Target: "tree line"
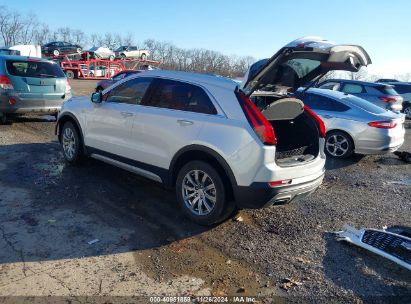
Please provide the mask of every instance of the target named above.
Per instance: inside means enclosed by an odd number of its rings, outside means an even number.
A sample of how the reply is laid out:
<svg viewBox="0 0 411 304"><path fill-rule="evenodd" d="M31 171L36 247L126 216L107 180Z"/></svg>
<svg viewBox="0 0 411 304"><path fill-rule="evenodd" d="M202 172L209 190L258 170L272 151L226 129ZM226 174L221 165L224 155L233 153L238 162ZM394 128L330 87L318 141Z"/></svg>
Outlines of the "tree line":
<svg viewBox="0 0 411 304"><path fill-rule="evenodd" d="M52 41L64 41L83 46L103 46L115 50L118 46L125 45L135 45L142 49L147 49L150 53L150 59L157 60L161 62L160 68L222 75L232 77L241 77L252 63L256 61L252 56L237 56L233 55L229 56L216 51L204 49L193 49L179 48L170 42L160 41L150 39L140 42L136 41L132 33L92 33L88 35L80 29L75 29L68 27L61 27L53 30L48 24L40 22L35 14L30 14L24 15L17 11L11 10L4 6L0 6L0 32L2 41L4 46L11 46L19 44L29 44L42 45Z"/></svg>

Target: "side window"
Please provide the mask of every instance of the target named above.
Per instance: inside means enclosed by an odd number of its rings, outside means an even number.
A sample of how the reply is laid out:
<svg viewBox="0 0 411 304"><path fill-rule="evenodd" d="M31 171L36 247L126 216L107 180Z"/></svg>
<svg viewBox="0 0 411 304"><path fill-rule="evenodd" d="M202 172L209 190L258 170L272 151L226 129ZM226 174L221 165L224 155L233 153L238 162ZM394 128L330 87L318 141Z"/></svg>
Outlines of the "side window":
<svg viewBox="0 0 411 304"><path fill-rule="evenodd" d="M342 112L346 111L350 109L349 107L333 99L318 95L313 95L309 94L304 100L304 103L310 108L314 110L321 110L335 112Z"/></svg>
<svg viewBox="0 0 411 304"><path fill-rule="evenodd" d="M118 81L124 78L126 75L125 73L121 73L116 75L113 77L113 80Z"/></svg>
<svg viewBox="0 0 411 304"><path fill-rule="evenodd" d="M217 112L208 96L203 89L197 86L177 81L158 79L156 81L156 85L149 101L142 104L149 106L179 110L186 111L209 114L216 114Z"/></svg>
<svg viewBox="0 0 411 304"><path fill-rule="evenodd" d="M137 49L137 47L131 46L133 47L129 47L129 51L136 51Z"/></svg>
<svg viewBox="0 0 411 304"><path fill-rule="evenodd" d="M319 87L319 88L324 89L333 90L337 91L339 89L340 85L338 82L328 82L324 84Z"/></svg>
<svg viewBox="0 0 411 304"><path fill-rule="evenodd" d="M365 91L363 87L363 86L357 84L347 83L346 85L345 83L342 89L342 93L343 92L350 94L355 94L364 93Z"/></svg>
<svg viewBox="0 0 411 304"><path fill-rule="evenodd" d="M122 103L133 104L137 105L141 103L144 97L146 92L152 81L152 78L148 78L144 77L145 78L137 78L129 80L114 88L108 92L103 96L103 101L110 102Z"/></svg>

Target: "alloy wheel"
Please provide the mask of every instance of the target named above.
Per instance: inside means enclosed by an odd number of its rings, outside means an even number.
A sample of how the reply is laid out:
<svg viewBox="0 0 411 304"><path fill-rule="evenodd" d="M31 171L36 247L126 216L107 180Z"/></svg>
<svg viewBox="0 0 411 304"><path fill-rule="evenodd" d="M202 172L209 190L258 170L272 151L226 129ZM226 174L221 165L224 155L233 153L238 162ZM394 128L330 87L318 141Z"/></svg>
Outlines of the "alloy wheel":
<svg viewBox="0 0 411 304"><path fill-rule="evenodd" d="M216 194L216 187L214 182L211 177L201 170L191 170L185 175L183 179L182 192L184 202L186 206L193 214L198 215L207 215L213 211L217 199Z"/></svg>
<svg viewBox="0 0 411 304"><path fill-rule="evenodd" d="M74 158L76 151L76 142L74 134L74 131L70 128L65 128L64 132L63 133L62 144L63 142L63 150L67 158L71 160L72 159Z"/></svg>
<svg viewBox="0 0 411 304"><path fill-rule="evenodd" d="M407 118L411 118L411 106L406 107L403 111L403 112L406 116Z"/></svg>
<svg viewBox="0 0 411 304"><path fill-rule="evenodd" d="M331 155L337 157L341 157L345 155L348 152L349 148L349 143L347 139L343 136L339 134L336 134L331 136L327 139L326 146L327 152Z"/></svg>

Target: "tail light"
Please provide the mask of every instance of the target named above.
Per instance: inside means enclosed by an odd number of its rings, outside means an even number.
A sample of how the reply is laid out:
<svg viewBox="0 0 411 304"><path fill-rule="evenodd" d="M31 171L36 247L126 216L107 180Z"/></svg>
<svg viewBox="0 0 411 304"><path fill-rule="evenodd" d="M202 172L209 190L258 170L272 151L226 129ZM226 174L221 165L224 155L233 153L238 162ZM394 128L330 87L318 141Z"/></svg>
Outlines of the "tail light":
<svg viewBox="0 0 411 304"><path fill-rule="evenodd" d="M274 130L272 126L268 120L264 117L260 111L248 97L243 92L239 92L238 95L240 104L250 124L254 131L265 145L277 145L277 139L275 135Z"/></svg>
<svg viewBox="0 0 411 304"><path fill-rule="evenodd" d="M372 127L384 129L391 129L396 127L397 126L397 122L392 120L388 121L381 121L369 122L368 125Z"/></svg>
<svg viewBox="0 0 411 304"><path fill-rule="evenodd" d="M65 93L67 94L71 92L71 87L70 83L68 79L66 79L66 88Z"/></svg>
<svg viewBox="0 0 411 304"><path fill-rule="evenodd" d="M386 97L383 96L379 97L379 99L385 102L395 102L398 100L394 97Z"/></svg>
<svg viewBox="0 0 411 304"><path fill-rule="evenodd" d="M5 90L13 90L14 88L10 80L7 76L1 75L0 76L0 88L1 88Z"/></svg>
<svg viewBox="0 0 411 304"><path fill-rule="evenodd" d="M268 183L271 188L273 188L284 185L291 184L292 180L290 179L286 180L273 181Z"/></svg>
<svg viewBox="0 0 411 304"><path fill-rule="evenodd" d="M326 134L326 130L325 125L322 119L315 113L309 108L305 105L304 106L304 110L312 116L316 122L317 122L320 134L320 138L321 137L325 138Z"/></svg>

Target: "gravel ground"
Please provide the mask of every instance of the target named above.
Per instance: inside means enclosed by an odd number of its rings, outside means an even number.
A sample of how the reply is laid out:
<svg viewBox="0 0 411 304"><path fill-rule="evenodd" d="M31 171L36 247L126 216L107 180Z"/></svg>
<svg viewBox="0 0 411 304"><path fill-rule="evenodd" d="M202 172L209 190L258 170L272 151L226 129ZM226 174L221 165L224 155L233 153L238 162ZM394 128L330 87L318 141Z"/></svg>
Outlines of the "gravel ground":
<svg viewBox="0 0 411 304"><path fill-rule="evenodd" d="M259 296L267 303L277 296L286 297L289 301L334 302L411 301L411 273L395 264L362 249L336 241L332 232L341 229L345 222L357 227L411 226L411 165L398 160L393 154L378 156L354 156L351 160L337 161L328 160L324 184L310 197L291 204L260 210L246 210L239 213L240 220L229 220L215 227L204 228L187 221L177 209L174 194L155 183L94 160L89 160L79 168L65 165L54 132L53 117L26 118L0 128L0 283L0 296L16 295L27 296L45 295L76 296L107 295L111 296L152 295L242 295ZM94 81L73 81L72 86L77 95L87 94L93 90ZM411 130L407 129L405 144L400 150L411 152ZM284 283L287 278L296 283L290 287ZM94 239L100 240L90 246L87 242Z"/></svg>

